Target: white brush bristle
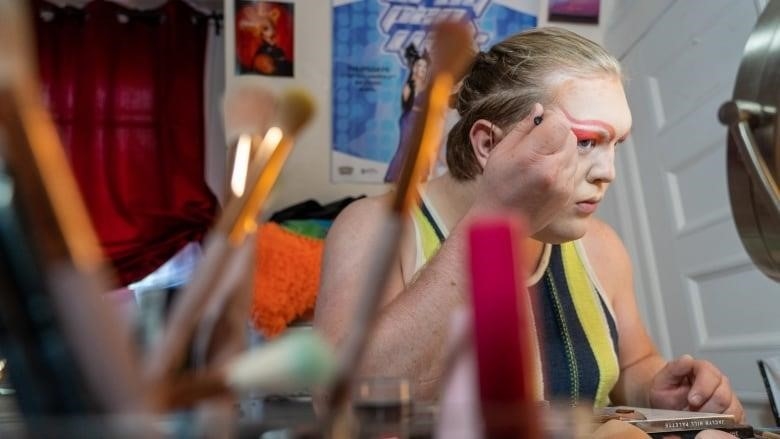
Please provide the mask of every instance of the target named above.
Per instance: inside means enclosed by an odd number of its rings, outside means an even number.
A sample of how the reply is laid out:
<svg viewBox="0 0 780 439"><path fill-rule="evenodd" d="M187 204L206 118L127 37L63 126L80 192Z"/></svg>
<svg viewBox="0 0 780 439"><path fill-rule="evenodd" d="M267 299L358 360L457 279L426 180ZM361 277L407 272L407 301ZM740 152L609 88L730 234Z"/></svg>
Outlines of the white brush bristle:
<svg viewBox="0 0 780 439"><path fill-rule="evenodd" d="M292 88L285 91L279 100L279 120L282 128L287 136L295 136L300 130L313 116L315 109L315 105L313 100L308 92L299 88Z"/></svg>
<svg viewBox="0 0 780 439"><path fill-rule="evenodd" d="M287 393L310 389L314 386L321 385L331 379L335 370L336 361L333 349L313 330L301 330L290 333L247 352L239 356L228 365L226 379L229 386L238 391L258 390L266 392Z"/></svg>
<svg viewBox="0 0 780 439"><path fill-rule="evenodd" d="M278 101L274 93L269 90L258 78L250 76L243 76L231 80L226 89L223 104L223 112L226 143L232 143L242 134L257 134L262 136L271 125L276 117Z"/></svg>

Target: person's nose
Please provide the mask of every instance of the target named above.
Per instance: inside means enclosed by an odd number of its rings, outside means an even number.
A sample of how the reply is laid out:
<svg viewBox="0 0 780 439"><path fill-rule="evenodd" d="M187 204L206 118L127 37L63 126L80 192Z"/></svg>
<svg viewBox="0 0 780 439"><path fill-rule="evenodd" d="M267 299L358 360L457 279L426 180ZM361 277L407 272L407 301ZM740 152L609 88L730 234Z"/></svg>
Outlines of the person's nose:
<svg viewBox="0 0 780 439"><path fill-rule="evenodd" d="M591 167L588 173L588 182L595 183L601 182L606 183L610 183L615 179L616 173L614 162L615 154L615 149L614 145L610 145L605 148L597 148L594 152L594 159Z"/></svg>

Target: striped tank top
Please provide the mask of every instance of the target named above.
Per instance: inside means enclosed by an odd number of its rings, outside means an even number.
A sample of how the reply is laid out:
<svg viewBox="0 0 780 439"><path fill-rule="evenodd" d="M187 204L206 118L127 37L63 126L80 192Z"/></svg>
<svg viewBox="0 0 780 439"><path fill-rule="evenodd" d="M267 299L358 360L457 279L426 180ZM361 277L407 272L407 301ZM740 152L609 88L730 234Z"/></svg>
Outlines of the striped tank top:
<svg viewBox="0 0 780 439"><path fill-rule="evenodd" d="M580 240L561 244L546 244L538 270L528 278L528 284L534 311L534 327L537 345L545 348L536 355L538 397L546 400L567 401L573 405L590 400L596 408L609 405L609 394L617 381L619 374L617 351L618 337L613 311L602 295L602 288L589 264ZM420 269L438 250L448 231L424 194L420 203L412 212L417 248L416 270Z"/></svg>

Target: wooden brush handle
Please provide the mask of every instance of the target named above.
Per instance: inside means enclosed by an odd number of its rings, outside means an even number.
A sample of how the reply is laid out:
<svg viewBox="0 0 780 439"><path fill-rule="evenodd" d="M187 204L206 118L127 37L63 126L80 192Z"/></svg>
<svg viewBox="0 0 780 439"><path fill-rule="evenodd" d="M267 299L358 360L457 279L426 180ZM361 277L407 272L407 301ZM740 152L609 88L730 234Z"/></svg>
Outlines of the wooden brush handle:
<svg viewBox="0 0 780 439"><path fill-rule="evenodd" d="M419 183L430 167L431 160L436 156L443 128L445 112L455 80L472 58L472 52L468 49L472 44L467 28L462 23L441 23L435 27L434 54L434 70L430 87L422 93L427 93L421 112L415 115L410 135L405 139L406 146L399 149L407 151L390 209L386 217L380 219L383 239L374 253L366 279L359 291L359 300L352 324L341 346L340 361L337 374L328 391L328 415L325 428L330 431L339 415L345 407L354 374L359 370L361 361L390 272L396 261L406 215L417 200Z"/></svg>
<svg viewBox="0 0 780 439"><path fill-rule="evenodd" d="M176 374L186 356L189 345L195 335L195 331L211 300L227 302L230 298L212 296L227 271L230 258L257 228L257 219L263 205L271 191L294 144L295 137L303 126L309 121L313 113L313 104L308 94L302 91L292 90L284 94L279 102L279 127L281 136L269 146L269 152L258 151L249 171L246 191L241 197L230 200L220 216L214 229L207 237L203 258L193 278L182 292L172 311L162 338L154 348L145 365L148 379L152 382L159 382Z"/></svg>
<svg viewBox="0 0 780 439"><path fill-rule="evenodd" d="M94 399L99 407L71 407L71 410L94 410L112 412L145 409L136 353L116 311L104 302L101 295L110 289L110 272L52 120L42 101L36 77L30 71L30 77L15 77L0 80L0 157L6 174L12 177L13 198L6 207L25 220L26 241L31 244L26 248L17 248L16 252L33 261L33 272L24 272L16 267L6 276L17 279L37 276L41 287L18 292L28 297L37 296L32 332L48 337L49 360L56 355L62 362L49 366L62 368L74 376L70 380L83 379L90 393L82 399ZM24 340L31 352L42 347L33 347L34 340ZM34 314L28 309L23 319ZM35 395L44 401L45 395ZM15 294L11 290L1 294ZM20 395L26 390L18 389Z"/></svg>
<svg viewBox="0 0 780 439"><path fill-rule="evenodd" d="M407 151L396 187L395 196L392 203L392 210L401 216L417 202L417 186L426 177L437 154L443 132L445 114L453 88L473 58L473 52L469 49L473 44L467 28L461 23L444 22L437 25L433 30L434 34L432 79L428 87L422 93L427 94L420 112L415 114L409 136L405 140L406 145L399 150Z"/></svg>

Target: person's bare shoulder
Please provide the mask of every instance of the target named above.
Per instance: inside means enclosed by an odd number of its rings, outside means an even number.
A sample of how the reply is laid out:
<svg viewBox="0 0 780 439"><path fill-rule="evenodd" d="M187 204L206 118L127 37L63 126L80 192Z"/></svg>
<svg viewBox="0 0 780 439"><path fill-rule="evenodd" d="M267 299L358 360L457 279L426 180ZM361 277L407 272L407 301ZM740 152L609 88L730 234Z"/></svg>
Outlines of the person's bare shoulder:
<svg viewBox="0 0 780 439"><path fill-rule="evenodd" d="M587 251L591 263L594 267L603 261L608 261L608 265L620 264L619 269L627 268L622 264L627 264L630 266L629 256L622 240L616 232L610 225L599 219L595 218L591 218L586 234L583 236L582 241Z"/></svg>
<svg viewBox="0 0 780 439"><path fill-rule="evenodd" d="M386 211L391 195L390 193L382 195L362 198L351 203L341 211L334 221L327 235L326 240L329 241L339 240L345 237L360 235L365 233L370 234L372 230L376 228L376 219Z"/></svg>
<svg viewBox="0 0 780 439"><path fill-rule="evenodd" d="M359 289L361 276L367 270L366 263L371 260L371 252L377 239L377 219L386 208L387 196L367 197L353 202L340 212L327 233L323 256L320 283L315 310L315 324L335 341L341 336L341 328L346 317L351 311Z"/></svg>
<svg viewBox="0 0 780 439"><path fill-rule="evenodd" d="M389 210L395 193L391 192L382 195L364 198L351 203L337 216L326 237L324 260L326 264L332 259L337 259L342 262L354 259L357 266L367 261L366 257L378 248L381 240L387 238L388 230L386 221L389 215L395 215ZM401 230L404 234L397 238L401 241L399 246L401 254L407 256L413 235L411 231L411 217L403 219L408 224Z"/></svg>
<svg viewBox="0 0 780 439"><path fill-rule="evenodd" d="M334 221L326 236L323 258L322 287L328 287L354 277L354 273L362 268L362 264L376 247L376 243L380 238L381 220L388 210L387 206L390 200L390 194L364 198L353 202L343 209Z"/></svg>
<svg viewBox="0 0 780 439"><path fill-rule="evenodd" d="M587 231L582 240L590 264L603 287L607 296L614 299L614 295L626 290L628 285L632 284L632 267L629 255L620 237L610 225L596 218L591 218Z"/></svg>
<svg viewBox="0 0 780 439"><path fill-rule="evenodd" d="M336 316L352 306L361 285L361 280L366 272L375 268L370 265L376 260L375 252L387 246L380 245L382 239L388 239L387 216L391 214L389 207L393 193L364 198L351 203L337 216L326 237L322 263L320 285L315 313L315 320L324 319L327 314ZM388 289L393 291L401 289L403 285L400 275L400 264L395 264L399 268L388 274Z"/></svg>

